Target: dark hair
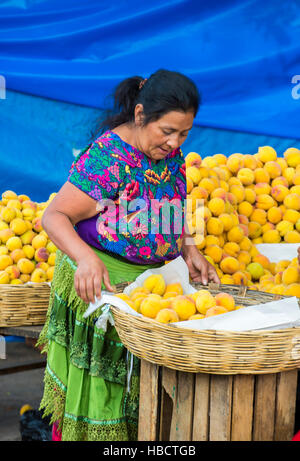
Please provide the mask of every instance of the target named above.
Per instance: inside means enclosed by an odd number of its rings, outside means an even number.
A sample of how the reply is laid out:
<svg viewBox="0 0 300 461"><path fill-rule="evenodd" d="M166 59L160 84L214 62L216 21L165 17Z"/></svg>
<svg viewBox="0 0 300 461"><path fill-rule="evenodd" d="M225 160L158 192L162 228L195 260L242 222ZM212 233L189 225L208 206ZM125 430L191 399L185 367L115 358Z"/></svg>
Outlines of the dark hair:
<svg viewBox="0 0 300 461"><path fill-rule="evenodd" d="M192 110L196 117L200 102L200 95L194 82L186 76L178 72L161 69L154 73L142 84L144 78L140 76L134 76L126 79L119 83L115 90L113 97L114 101L114 106L113 110L107 112L106 118L102 122L98 131L102 132L106 129L112 129L124 123L131 122L134 120L134 111L137 104L142 104L144 109L144 125L157 120L165 114L171 111L181 111L186 112Z"/></svg>

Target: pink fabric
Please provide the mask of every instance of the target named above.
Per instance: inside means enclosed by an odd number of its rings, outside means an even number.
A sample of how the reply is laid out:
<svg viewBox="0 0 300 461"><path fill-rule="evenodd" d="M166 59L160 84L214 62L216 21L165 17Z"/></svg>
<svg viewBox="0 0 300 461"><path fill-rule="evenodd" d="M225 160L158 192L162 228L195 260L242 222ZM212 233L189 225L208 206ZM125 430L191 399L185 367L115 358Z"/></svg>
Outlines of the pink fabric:
<svg viewBox="0 0 300 461"><path fill-rule="evenodd" d="M294 436L292 439L292 441L300 441L300 431L298 431Z"/></svg>
<svg viewBox="0 0 300 461"><path fill-rule="evenodd" d="M61 441L61 431L59 431L58 426L58 422L55 422L52 427L52 441Z"/></svg>

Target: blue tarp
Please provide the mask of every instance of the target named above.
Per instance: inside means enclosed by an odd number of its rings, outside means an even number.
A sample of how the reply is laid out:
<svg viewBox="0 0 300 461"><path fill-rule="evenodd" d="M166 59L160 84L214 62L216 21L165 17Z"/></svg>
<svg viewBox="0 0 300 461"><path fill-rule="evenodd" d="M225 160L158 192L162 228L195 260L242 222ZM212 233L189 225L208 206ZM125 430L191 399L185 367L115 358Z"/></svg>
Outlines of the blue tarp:
<svg viewBox="0 0 300 461"><path fill-rule="evenodd" d="M154 0L147 2L132 0L113 2L94 0L5 0L0 3L0 192L9 188L32 196L33 200L44 201L65 182L68 170L76 152L86 145L102 109L108 106L107 98L120 80L132 75L147 77L158 68L177 70L189 75L196 83L202 96L202 102L195 125L184 146L184 153L194 150L205 156L220 152L227 154L235 152L255 153L259 145L271 144L281 155L285 148L292 146L300 147L300 1L292 0L284 3L278 0L238 0L221 0L208 3L196 0Z"/></svg>
<svg viewBox="0 0 300 461"><path fill-rule="evenodd" d="M120 80L131 75L147 76L160 67L181 71L194 79L203 97L203 104L197 119L198 125L300 139L300 99L294 99L292 78L300 73L300 2L296 0L285 2L281 0L219 0L208 2L197 0L152 0L148 2L133 0L103 1L95 0L11 0L0 3L0 72L6 79L7 88L27 93L96 108L102 108L106 97Z"/></svg>

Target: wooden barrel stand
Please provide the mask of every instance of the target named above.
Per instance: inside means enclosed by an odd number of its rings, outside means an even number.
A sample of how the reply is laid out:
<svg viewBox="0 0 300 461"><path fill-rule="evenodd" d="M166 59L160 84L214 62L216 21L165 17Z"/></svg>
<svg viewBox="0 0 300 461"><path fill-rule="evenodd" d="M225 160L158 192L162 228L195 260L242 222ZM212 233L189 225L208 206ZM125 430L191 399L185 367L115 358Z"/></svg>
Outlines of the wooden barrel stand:
<svg viewBox="0 0 300 461"><path fill-rule="evenodd" d="M138 440L143 441L290 441L294 434L298 369L278 373L250 375L224 375L182 372L163 367L141 360L139 423Z"/></svg>

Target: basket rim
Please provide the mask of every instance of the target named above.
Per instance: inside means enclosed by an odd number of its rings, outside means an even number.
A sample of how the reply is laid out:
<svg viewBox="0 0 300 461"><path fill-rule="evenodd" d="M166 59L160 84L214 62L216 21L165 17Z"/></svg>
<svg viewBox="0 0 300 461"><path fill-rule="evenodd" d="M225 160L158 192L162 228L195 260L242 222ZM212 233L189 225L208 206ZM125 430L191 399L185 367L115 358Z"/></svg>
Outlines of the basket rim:
<svg viewBox="0 0 300 461"><path fill-rule="evenodd" d="M269 329L253 330L241 331L223 330L205 329L201 330L199 329L187 328L181 327L177 325L172 325L172 323L166 324L161 323L152 319L142 316L143 317L136 316L133 314L124 312L116 306L109 305L112 311L116 310L120 314L141 322L148 324L151 326L156 325L154 326L163 330L175 331L175 329L179 333L192 333L197 335L204 334L211 335L215 336L219 334L221 336L256 336L277 335L294 332L295 334L300 333L300 327L293 327L281 329L275 329L273 330Z"/></svg>

